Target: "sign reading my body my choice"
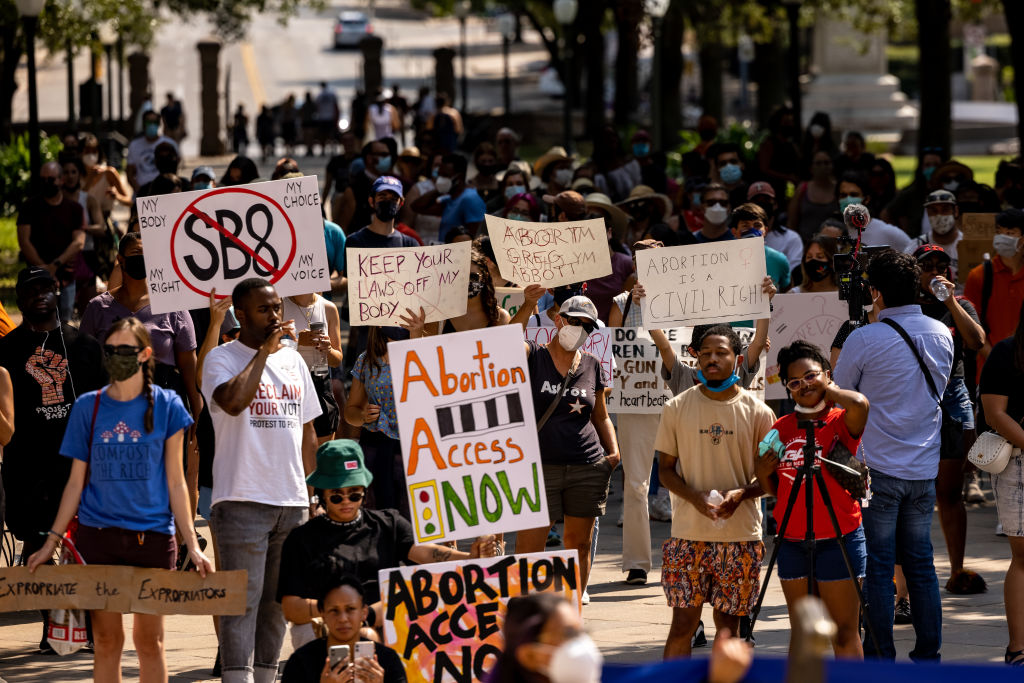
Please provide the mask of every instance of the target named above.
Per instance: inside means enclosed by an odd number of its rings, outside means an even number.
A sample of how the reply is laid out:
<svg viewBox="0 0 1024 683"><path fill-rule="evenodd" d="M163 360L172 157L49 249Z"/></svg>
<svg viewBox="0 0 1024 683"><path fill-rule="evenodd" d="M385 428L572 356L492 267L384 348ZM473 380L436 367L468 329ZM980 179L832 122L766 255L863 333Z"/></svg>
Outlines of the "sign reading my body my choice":
<svg viewBox="0 0 1024 683"><path fill-rule="evenodd" d="M315 176L140 198L137 205L145 256L151 308L154 314L207 307L211 289L217 289L219 299L230 296L233 287L242 280L255 277L268 279L282 297L330 290L330 273L324 240L318 183Z"/></svg>
<svg viewBox="0 0 1024 683"><path fill-rule="evenodd" d="M640 251L635 254L638 279L647 292L642 302L643 327L651 329L767 318L771 315L769 297L761 292L766 269L763 237L695 245L689 245Z"/></svg>
<svg viewBox="0 0 1024 683"><path fill-rule="evenodd" d="M504 278L523 287L534 283L550 288L600 278L612 273L606 228L603 219L597 219L556 223L538 223L508 220L503 218L487 215L485 219L499 271Z"/></svg>

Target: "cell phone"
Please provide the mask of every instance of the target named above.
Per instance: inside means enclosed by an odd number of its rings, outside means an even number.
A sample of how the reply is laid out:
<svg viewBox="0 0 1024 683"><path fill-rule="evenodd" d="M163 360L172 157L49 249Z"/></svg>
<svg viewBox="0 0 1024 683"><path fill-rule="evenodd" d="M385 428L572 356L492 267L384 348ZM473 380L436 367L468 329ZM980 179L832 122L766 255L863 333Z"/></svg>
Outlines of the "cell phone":
<svg viewBox="0 0 1024 683"><path fill-rule="evenodd" d="M310 322L309 325L309 330L313 332L321 333L322 334L326 332L326 323L322 322Z"/></svg>
<svg viewBox="0 0 1024 683"><path fill-rule="evenodd" d="M335 670L338 665L344 662L345 666L340 667L343 669L347 666L350 654L350 648L347 644L329 647L329 666L331 670Z"/></svg>
<svg viewBox="0 0 1024 683"><path fill-rule="evenodd" d="M355 658L357 659L361 658L372 659L375 655L375 647L373 642L367 641L360 641L355 644Z"/></svg>

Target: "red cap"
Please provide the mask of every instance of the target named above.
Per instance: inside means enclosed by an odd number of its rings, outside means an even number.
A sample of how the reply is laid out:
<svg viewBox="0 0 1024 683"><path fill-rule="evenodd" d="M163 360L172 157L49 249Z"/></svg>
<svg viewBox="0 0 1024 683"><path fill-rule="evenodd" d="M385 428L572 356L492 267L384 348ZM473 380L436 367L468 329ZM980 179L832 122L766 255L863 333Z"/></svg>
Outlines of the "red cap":
<svg viewBox="0 0 1024 683"><path fill-rule="evenodd" d="M916 248L913 254L916 260L920 260L929 255L934 254L944 258L947 262L951 262L951 256L939 245L931 243L927 243L921 245Z"/></svg>
<svg viewBox="0 0 1024 683"><path fill-rule="evenodd" d="M776 194L774 188L768 183L764 181L759 181L750 185L747 194L747 201L752 200L755 196L762 195L766 195L774 199L776 198Z"/></svg>

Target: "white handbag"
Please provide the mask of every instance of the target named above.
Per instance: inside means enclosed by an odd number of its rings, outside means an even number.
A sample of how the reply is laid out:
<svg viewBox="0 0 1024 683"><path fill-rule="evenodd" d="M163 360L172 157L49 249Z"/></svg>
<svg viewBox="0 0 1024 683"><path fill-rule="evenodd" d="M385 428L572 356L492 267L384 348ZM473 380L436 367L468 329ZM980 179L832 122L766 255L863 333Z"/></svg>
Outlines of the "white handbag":
<svg viewBox="0 0 1024 683"><path fill-rule="evenodd" d="M1006 467L1011 456L1017 451L1010 442L995 431L988 431L978 436L968 455L968 460L978 468L992 474L1000 474Z"/></svg>

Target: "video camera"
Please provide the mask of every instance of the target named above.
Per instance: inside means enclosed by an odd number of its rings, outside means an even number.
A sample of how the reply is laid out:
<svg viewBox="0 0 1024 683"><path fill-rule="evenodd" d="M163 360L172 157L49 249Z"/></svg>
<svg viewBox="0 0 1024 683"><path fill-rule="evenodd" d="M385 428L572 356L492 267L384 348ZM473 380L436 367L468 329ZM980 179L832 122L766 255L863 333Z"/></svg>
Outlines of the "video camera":
<svg viewBox="0 0 1024 683"><path fill-rule="evenodd" d="M839 299L848 302L849 320L856 326L867 323L867 315L863 307L871 302L866 272L868 263L874 254L889 249L888 246L861 247L862 230L870 223L871 218L867 207L861 204L852 204L845 209L843 218L848 230L856 230L857 235L856 240L847 235L839 239L841 252L833 256L833 266L837 279Z"/></svg>

